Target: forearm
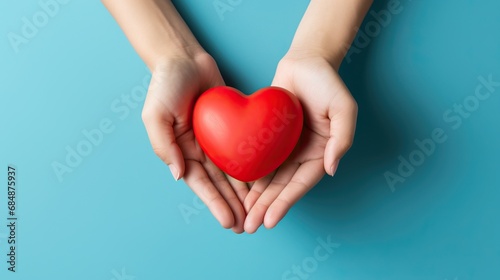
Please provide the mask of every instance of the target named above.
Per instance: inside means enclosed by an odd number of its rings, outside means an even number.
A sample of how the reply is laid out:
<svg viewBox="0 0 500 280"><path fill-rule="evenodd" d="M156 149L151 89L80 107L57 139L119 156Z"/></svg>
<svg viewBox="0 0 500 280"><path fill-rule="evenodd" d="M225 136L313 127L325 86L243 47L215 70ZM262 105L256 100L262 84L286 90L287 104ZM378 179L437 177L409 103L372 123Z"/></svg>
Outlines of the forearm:
<svg viewBox="0 0 500 280"><path fill-rule="evenodd" d="M361 23L373 1L371 0L311 0L308 8L297 30L290 50L297 52L305 52L317 54L324 57L337 69L338 69L347 50L352 42Z"/></svg>
<svg viewBox="0 0 500 280"><path fill-rule="evenodd" d="M190 30L173 5L170 0L101 0L118 23L135 49L151 70L154 69L156 62L166 56L192 55L202 49L198 42Z"/></svg>

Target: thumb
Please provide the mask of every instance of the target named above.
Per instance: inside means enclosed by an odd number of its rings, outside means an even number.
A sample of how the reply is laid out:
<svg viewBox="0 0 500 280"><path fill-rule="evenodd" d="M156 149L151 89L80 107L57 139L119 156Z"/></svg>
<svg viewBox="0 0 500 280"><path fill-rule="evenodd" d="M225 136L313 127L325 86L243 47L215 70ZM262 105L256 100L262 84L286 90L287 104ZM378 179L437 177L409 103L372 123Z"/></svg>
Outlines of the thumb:
<svg viewBox="0 0 500 280"><path fill-rule="evenodd" d="M143 110L142 118L153 150L158 157L166 164L167 164L175 180L179 180L183 176L185 169L185 164L183 155L176 141L176 137L174 131L174 119L172 115L168 116L161 115L154 112L150 112L147 110Z"/></svg>
<svg viewBox="0 0 500 280"><path fill-rule="evenodd" d="M175 180L178 180L183 177L185 170L185 161L181 150L176 139L175 126L177 126L174 108L181 109L185 106L179 100L178 88L183 88L182 85L183 78L180 71L176 70L176 63L171 62L163 65L157 66L152 76L142 113L142 119L146 129L153 150L158 157L168 166ZM172 104L178 104L171 109Z"/></svg>
<svg viewBox="0 0 500 280"><path fill-rule="evenodd" d="M330 120L330 136L325 149L324 160L324 166L326 173L332 176L335 174L340 160L352 145L355 132L357 116L357 104L351 95L347 92L338 98L334 99L335 103L332 102L329 107L328 116Z"/></svg>

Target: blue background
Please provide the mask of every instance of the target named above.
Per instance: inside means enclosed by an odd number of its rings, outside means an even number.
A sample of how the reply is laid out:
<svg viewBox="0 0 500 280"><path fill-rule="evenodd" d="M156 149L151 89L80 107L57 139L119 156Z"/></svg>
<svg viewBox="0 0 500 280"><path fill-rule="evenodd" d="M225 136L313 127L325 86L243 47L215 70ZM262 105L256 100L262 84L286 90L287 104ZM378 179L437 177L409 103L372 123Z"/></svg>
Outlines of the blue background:
<svg viewBox="0 0 500 280"><path fill-rule="evenodd" d="M500 2L495 0L471 1L401 1L402 10L356 54L352 54L350 63L345 61L340 72L359 104L358 128L354 146L343 160L335 178L326 178L295 206L276 229L261 229L254 235L237 235L221 227L185 184L173 180L167 168L153 153L140 118L141 102L133 103L127 116L114 112L112 104L121 104L121 96L140 91L148 72L109 13L96 1L69 1L16 52L9 42L8 32L21 33L23 17L31 18L41 8L36 0L0 2L0 159L0 221L0 279L137 279L280 279L294 265L310 265L319 238L337 243L337 248L307 274L310 279L500 279L500 205L499 150L500 87L455 129L443 117L444 113L474 94L480 75L500 82ZM288 47L308 1L244 0L220 18L213 6L213 1L184 0L174 2L206 49L216 58L228 83L248 93L270 84L277 63ZM6 170L9 163L18 168L18 229L17 273L7 272L7 227ZM397 183L391 190L384 172L398 173L399 155L407 159L418 148L414 140L429 138L435 128L443 129L447 137L403 183ZM81 131L94 129L107 118L115 129L59 181L51 165L56 161L64 164L67 146L74 148L85 139ZM376 1L371 10L377 12L387 9L387 1ZM361 30L376 19L369 13ZM182 209L192 211L183 216Z"/></svg>

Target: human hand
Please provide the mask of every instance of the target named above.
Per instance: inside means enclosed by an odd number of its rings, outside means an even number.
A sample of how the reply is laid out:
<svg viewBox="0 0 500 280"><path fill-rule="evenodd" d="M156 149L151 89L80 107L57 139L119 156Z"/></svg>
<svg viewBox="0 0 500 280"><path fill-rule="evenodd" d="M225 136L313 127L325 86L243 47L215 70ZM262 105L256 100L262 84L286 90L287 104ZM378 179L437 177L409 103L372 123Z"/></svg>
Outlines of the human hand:
<svg viewBox="0 0 500 280"><path fill-rule="evenodd" d="M242 233L245 214L242 204L248 192L247 184L227 176L211 162L201 149L194 137L191 119L194 102L199 95L209 88L216 86L225 85L216 64L212 57L202 50L179 55L171 55L156 62L142 114L143 119L153 150L170 169L176 180L182 178L208 207L214 216L224 228L232 228L235 233Z"/></svg>
<svg viewBox="0 0 500 280"><path fill-rule="evenodd" d="M211 87L225 84L212 57L204 51L174 6L171 1L139 0L102 0L105 5L119 24L138 53L153 73L142 115L154 151L169 167L175 179L184 178L186 182L208 207L217 220L226 228L231 228L237 233L242 233L245 214L242 204L248 190L246 184L227 177L207 158L196 142L191 123L191 117L194 103L199 94Z"/></svg>
<svg viewBox="0 0 500 280"><path fill-rule="evenodd" d="M316 54L308 52L293 51L289 53L280 61L272 85L287 89L296 95L301 102L304 112L304 125L300 139L291 156L276 171L254 183L244 202L244 206L248 214L244 226L244 230L249 233L254 233L263 223L266 228L273 228L296 202L318 183L325 173L334 176L341 158L351 146L355 130L357 114L357 104L344 84L334 67L324 58Z"/></svg>

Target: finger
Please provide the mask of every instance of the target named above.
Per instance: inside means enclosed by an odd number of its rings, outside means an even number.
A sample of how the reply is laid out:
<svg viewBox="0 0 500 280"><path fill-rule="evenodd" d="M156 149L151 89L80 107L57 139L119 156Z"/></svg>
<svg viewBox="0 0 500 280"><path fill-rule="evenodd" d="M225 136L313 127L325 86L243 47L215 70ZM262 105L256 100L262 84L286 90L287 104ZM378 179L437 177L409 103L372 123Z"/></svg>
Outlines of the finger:
<svg viewBox="0 0 500 280"><path fill-rule="evenodd" d="M244 201L244 207L246 212L249 214L250 210L261 195L271 182L273 178L277 171L273 171L273 172L258 180L254 182Z"/></svg>
<svg viewBox="0 0 500 280"><path fill-rule="evenodd" d="M268 208L279 195L280 193L290 181L299 167L299 163L286 163L277 170L276 174L269 185L262 193L251 209L246 218L244 228L246 232L251 233L255 233L262 224L264 220L264 217Z"/></svg>
<svg viewBox="0 0 500 280"><path fill-rule="evenodd" d="M179 180L184 174L185 166L183 155L176 141L173 125L174 125L173 117L166 117L148 113L144 110L142 116L152 148L155 153L164 163L168 165L175 180Z"/></svg>
<svg viewBox="0 0 500 280"><path fill-rule="evenodd" d="M247 183L240 181L226 174L226 177L230 184L233 188L241 203L242 204L244 204L244 202L249 192L249 187Z"/></svg>
<svg viewBox="0 0 500 280"><path fill-rule="evenodd" d="M231 186L228 181L224 173L218 168L208 159L203 165L210 179L213 184L217 189L229 206L232 212L234 218L234 222L232 226L233 231L237 233L242 233L246 214L244 210L241 202Z"/></svg>
<svg viewBox="0 0 500 280"><path fill-rule="evenodd" d="M333 176L337 169L340 160L352 145L356 127L357 113L358 112L357 105L355 101L347 90L348 89L343 89L347 92L331 103L329 108L330 130L330 137L325 148L324 159L324 168L327 174Z"/></svg>
<svg viewBox="0 0 500 280"><path fill-rule="evenodd" d="M199 162L191 160L186 160L186 172L184 177L184 181L203 202L214 216L224 228L231 228L234 224L234 217L230 207L218 190L213 184L203 166Z"/></svg>
<svg viewBox="0 0 500 280"><path fill-rule="evenodd" d="M309 161L301 164L293 176L290 181L279 195L268 208L265 215L263 223L266 228L273 228L285 215L294 204L319 182L324 175L322 158L317 160Z"/></svg>

